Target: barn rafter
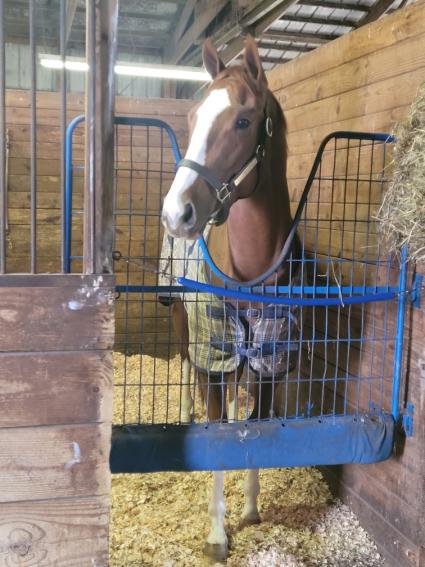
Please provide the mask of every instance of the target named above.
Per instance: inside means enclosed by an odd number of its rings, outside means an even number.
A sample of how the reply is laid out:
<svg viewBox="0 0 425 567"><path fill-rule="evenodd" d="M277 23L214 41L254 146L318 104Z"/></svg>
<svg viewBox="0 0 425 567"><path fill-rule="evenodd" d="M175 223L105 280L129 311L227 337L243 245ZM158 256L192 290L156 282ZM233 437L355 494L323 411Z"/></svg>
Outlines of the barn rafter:
<svg viewBox="0 0 425 567"><path fill-rule="evenodd" d="M170 0L147 1L121 0L119 11L118 36L118 56L130 54L142 61L156 59L171 64L201 65L201 45L205 37L210 37L221 52L222 59L227 63L238 59L243 48L245 36L249 33L256 38L265 68L270 69L279 63L283 63L371 22L404 5L406 0L377 0L373 3L362 0ZM60 0L44 0L36 3L36 33L38 45L55 53L59 51L57 14ZM5 18L8 42L26 44L28 40L28 0L5 0ZM67 49L83 53L85 41L85 0L68 0L67 5L67 20L66 39Z"/></svg>

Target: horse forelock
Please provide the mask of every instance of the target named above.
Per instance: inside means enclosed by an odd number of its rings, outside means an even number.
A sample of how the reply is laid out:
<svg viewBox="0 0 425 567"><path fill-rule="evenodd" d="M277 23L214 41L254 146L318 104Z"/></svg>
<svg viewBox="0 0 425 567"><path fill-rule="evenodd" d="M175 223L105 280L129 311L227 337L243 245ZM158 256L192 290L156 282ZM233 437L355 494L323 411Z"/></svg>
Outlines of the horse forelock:
<svg viewBox="0 0 425 567"><path fill-rule="evenodd" d="M249 95L253 102L262 102L267 93L267 89L263 85L259 85L243 65L234 65L236 66L227 67L217 75L210 87L210 91L219 88L226 88L232 101L240 104L245 105Z"/></svg>

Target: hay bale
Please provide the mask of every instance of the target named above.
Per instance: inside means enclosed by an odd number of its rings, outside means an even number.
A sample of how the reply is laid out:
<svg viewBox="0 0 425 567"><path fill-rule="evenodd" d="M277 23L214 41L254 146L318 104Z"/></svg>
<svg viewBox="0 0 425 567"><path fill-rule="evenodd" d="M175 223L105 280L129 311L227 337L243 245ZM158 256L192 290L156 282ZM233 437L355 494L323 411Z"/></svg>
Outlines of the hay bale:
<svg viewBox="0 0 425 567"><path fill-rule="evenodd" d="M238 528L243 505L243 489L244 471L236 471L225 474L226 524L231 544L231 552L227 563L228 567L304 567L308 566L347 567L381 567L382 562L373 543L359 526L357 520L348 507L333 499L321 474L313 468L266 469L260 472L261 493L259 499L259 508L263 521L260 525ZM203 567L208 565L201 552L209 529L207 508L212 478L211 473L191 473L162 473L138 475L114 475L112 482L112 501L110 547L110 567ZM155 381L163 386L171 376L180 376L180 362L177 356L169 362L145 356L124 357L115 355L116 383L123 384L123 369L126 364L128 384L139 384L142 363L146 376L147 401L140 401L133 390L127 404L128 415L137 418L140 406L151 417L152 400L147 376L152 376L155 367ZM166 397L156 399L155 416L167 416L178 421L179 396L176 388L168 388ZM123 413L123 387L115 387L115 416L118 423Z"/></svg>
<svg viewBox="0 0 425 567"><path fill-rule="evenodd" d="M393 179L384 197L383 202L377 215L379 231L384 245L390 253L399 252L401 245L407 245L409 256L414 261L421 262L425 260L425 82L421 87L405 122L396 129L397 140L394 148L393 171Z"/></svg>

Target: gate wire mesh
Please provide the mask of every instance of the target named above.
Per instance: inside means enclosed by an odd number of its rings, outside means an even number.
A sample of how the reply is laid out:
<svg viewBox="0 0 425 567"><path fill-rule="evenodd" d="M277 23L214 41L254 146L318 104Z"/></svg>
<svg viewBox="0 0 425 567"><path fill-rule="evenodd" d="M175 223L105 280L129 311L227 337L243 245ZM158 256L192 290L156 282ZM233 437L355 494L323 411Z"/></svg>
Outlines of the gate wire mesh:
<svg viewBox="0 0 425 567"><path fill-rule="evenodd" d="M244 317L241 326L217 296L185 290L179 295L188 309L194 306L189 345L193 361L199 348L204 350L205 360L211 361L211 346L203 344L213 337L221 346L223 365L232 357L244 364L242 378L235 369L226 375L208 371L208 384L201 399L192 369L190 387L193 404L190 418L197 422L206 422L211 398L219 391L221 407L219 414L208 418L220 421L228 418L224 387L239 384L234 419L265 418L258 413L252 415L255 394L271 384L273 413L285 419L315 416L344 415L389 410L392 402L396 302L385 301L349 304L346 298L367 294L371 300L379 292L397 289L398 268L381 251L374 219L389 177L390 145L382 141L362 139L334 138L328 142L313 180L298 228L302 255L289 258L292 285L282 290L291 298L300 298L300 287L311 299L337 297L336 305L291 307L296 326L287 324L291 317L287 310L283 318L278 306L272 307L273 315L269 315L267 341L280 345L296 345L295 351L273 349L265 353L255 333L255 319ZM178 353L184 339L181 329L174 332L170 308L158 302L158 295L176 295L176 288L147 288L143 291L130 291L140 286L175 285L175 281L155 273L160 269L197 279L204 263L199 261L199 247L176 241L170 250L167 245L160 220L161 202L171 184L174 171L174 158L163 129L119 126L117 130L117 182L115 207L116 243L115 270L122 290L117 301L117 348L123 354L116 356L116 393L115 422L119 424L165 424L185 421L182 362ZM231 337L205 334L205 326L211 326L211 305L216 306L218 301L225 313L219 331ZM235 300L233 304L238 315L249 309L264 311L264 304ZM259 290L275 296L282 291L276 282ZM293 196L293 214L303 189L296 187ZM268 356L271 371L266 373L264 361ZM124 152L122 146L124 140L129 143ZM194 250L188 260L188 246ZM232 354L226 347L233 342Z"/></svg>

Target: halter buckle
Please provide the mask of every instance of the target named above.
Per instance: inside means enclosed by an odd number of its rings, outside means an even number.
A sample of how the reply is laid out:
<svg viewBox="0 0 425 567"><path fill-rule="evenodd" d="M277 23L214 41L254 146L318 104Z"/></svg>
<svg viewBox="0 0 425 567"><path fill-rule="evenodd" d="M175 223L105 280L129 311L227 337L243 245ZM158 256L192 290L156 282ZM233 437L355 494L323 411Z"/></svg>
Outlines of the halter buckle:
<svg viewBox="0 0 425 567"><path fill-rule="evenodd" d="M227 183L223 183L221 187L217 191L217 198L222 205L231 195L231 191L229 189L229 184Z"/></svg>
<svg viewBox="0 0 425 567"><path fill-rule="evenodd" d="M260 145L257 146L255 154L256 156L257 162L261 161L265 156L265 150L264 146L260 144Z"/></svg>
<svg viewBox="0 0 425 567"><path fill-rule="evenodd" d="M265 124L265 127L266 133L268 137L272 137L273 133L273 127L272 120L270 116L267 116Z"/></svg>

